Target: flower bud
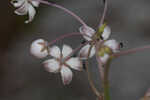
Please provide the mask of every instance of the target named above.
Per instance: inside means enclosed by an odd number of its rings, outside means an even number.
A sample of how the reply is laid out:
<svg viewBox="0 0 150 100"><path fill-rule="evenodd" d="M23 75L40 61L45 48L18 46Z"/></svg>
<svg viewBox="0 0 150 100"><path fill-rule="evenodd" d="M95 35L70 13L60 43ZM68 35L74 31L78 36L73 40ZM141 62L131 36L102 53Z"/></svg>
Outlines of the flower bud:
<svg viewBox="0 0 150 100"><path fill-rule="evenodd" d="M80 32L87 41L93 40L91 39L94 34L95 34L95 30L92 28L88 26L81 26L79 29Z"/></svg>
<svg viewBox="0 0 150 100"><path fill-rule="evenodd" d="M33 41L30 48L30 51L32 55L38 58L43 58L47 56L48 55L47 42L45 40L41 39L36 39L38 40Z"/></svg>

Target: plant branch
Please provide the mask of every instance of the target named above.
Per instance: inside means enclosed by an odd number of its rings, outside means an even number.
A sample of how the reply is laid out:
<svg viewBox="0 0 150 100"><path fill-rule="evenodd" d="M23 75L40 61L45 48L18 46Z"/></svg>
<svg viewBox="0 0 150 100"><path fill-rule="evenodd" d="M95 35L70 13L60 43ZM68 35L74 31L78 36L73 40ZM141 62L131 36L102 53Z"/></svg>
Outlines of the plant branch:
<svg viewBox="0 0 150 100"><path fill-rule="evenodd" d="M69 14L75 18L77 20L83 25L86 26L86 24L81 18L71 11L67 9L60 5L55 4L45 0L34 0L44 4L58 8Z"/></svg>
<svg viewBox="0 0 150 100"><path fill-rule="evenodd" d="M75 33L71 33L63 35L48 43L48 46L53 44L56 43L56 42L68 37L80 35L83 35L81 33L73 32Z"/></svg>
<svg viewBox="0 0 150 100"><path fill-rule="evenodd" d="M98 91L93 82L92 79L90 72L89 73L88 61L92 47L94 46L92 44L90 48L89 48L86 62L86 69L88 77L88 80L91 87L93 91L98 98L101 98L102 96L100 92Z"/></svg>
<svg viewBox="0 0 150 100"><path fill-rule="evenodd" d="M88 61L86 61L86 71L88 76L88 80L91 87L93 91L97 97L101 97L101 95L95 86L92 79L91 74L89 71L88 65Z"/></svg>
<svg viewBox="0 0 150 100"><path fill-rule="evenodd" d="M104 20L106 15L108 2L109 1L105 0L104 10L100 21L98 27L99 29L101 26L104 22Z"/></svg>
<svg viewBox="0 0 150 100"><path fill-rule="evenodd" d="M147 45L139 48L135 48L127 50L121 51L117 53L112 54L114 55L112 56L117 57L121 56L135 53L141 51L148 49L150 49L150 45Z"/></svg>
<svg viewBox="0 0 150 100"><path fill-rule="evenodd" d="M98 43L96 45L96 59L98 63L98 66L100 75L102 82L104 79L104 70L101 59L99 59L98 55L98 51L101 46L101 43L102 45L104 41L98 41Z"/></svg>
<svg viewBox="0 0 150 100"><path fill-rule="evenodd" d="M101 48L104 41L99 41L96 45L96 57L99 67L98 66L100 74L103 85L104 93L104 100L110 100L110 93L109 88L110 90L109 85L109 71L110 63L112 59L112 57L110 57L105 65L103 65L103 64L99 56L98 57L98 52L100 48Z"/></svg>

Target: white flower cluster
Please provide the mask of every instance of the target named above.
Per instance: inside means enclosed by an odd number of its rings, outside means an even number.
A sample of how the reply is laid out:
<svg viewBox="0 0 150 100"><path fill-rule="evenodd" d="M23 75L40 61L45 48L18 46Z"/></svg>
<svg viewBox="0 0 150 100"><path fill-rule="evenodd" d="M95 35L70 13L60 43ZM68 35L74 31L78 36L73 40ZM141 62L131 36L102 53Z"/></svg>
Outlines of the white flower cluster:
<svg viewBox="0 0 150 100"><path fill-rule="evenodd" d="M104 41L102 45L107 47L114 53L118 52L120 48L120 44L115 40L114 39L108 40L111 34L111 30L109 26L105 26L105 27L102 34L101 35L103 39L103 41ZM94 56L96 52L96 44L93 44L95 45L89 43L89 44L86 45L82 48L81 49L79 53L79 57L82 59L87 59L88 53L91 46L92 46L91 51L89 57L90 58ZM88 41L91 41L93 37L94 36L96 31L92 28L88 26L81 26L79 30L82 35L83 33L83 37ZM110 56L107 52L104 52L104 56L103 54L100 58L103 64L105 64Z"/></svg>
<svg viewBox="0 0 150 100"><path fill-rule="evenodd" d="M89 57L90 58L94 56L96 52L96 44L93 44L93 45L89 43L82 47L79 52L78 57L72 57L73 50L70 46L66 45L63 45L62 50L62 52L58 46L54 46L50 47L48 46L48 42L42 39L37 39L39 40L35 40L31 45L30 51L32 55L33 55L38 58L43 58L49 55L49 56L54 57L47 60L43 63L45 68L48 72L57 73L61 73L62 80L65 85L70 83L72 79L73 75L72 70L71 72L70 68L80 71L81 71L83 66L82 61L82 60L86 60L89 52L90 47L93 46L91 49L91 51ZM102 34L101 35L103 39L99 41L104 41L102 45L105 47L109 48L113 53L115 53L119 51L120 47L119 43L115 40L114 39L108 40L109 36L110 36L111 32L110 28L107 25L104 29ZM96 31L88 26L79 28L80 32L87 41L92 41L92 39ZM109 53L108 53L104 51L103 55L100 56L100 58L103 64L105 64L110 56Z"/></svg>
<svg viewBox="0 0 150 100"><path fill-rule="evenodd" d="M31 54L38 58L43 58L49 55L53 57L54 58L49 59L43 62L44 66L48 72L56 73L60 72L62 77L62 80L64 84L65 85L70 83L72 79L73 75L72 70L71 72L70 68L80 71L82 70L82 63L79 57L69 57L73 50L70 46L66 45L63 45L62 50L62 52L58 46L54 46L50 48L49 48L47 43L46 41L42 39L37 39L39 40L35 40L31 45L30 50Z"/></svg>
<svg viewBox="0 0 150 100"><path fill-rule="evenodd" d="M34 0L12 0L11 2L13 6L17 8L14 12L18 15L28 15L29 17L29 19L24 22L27 23L28 23L32 21L36 13L36 11L34 7L38 7L39 6L39 2Z"/></svg>
<svg viewBox="0 0 150 100"><path fill-rule="evenodd" d="M89 58L93 57L96 53L97 48L96 50L97 44L95 43L99 41L102 42L102 51L100 50L101 55L99 55L100 59L104 65L106 63L110 56L110 53L107 52L108 48L112 53L115 53L119 51L120 47L119 43L115 40L113 39L109 40L110 34L111 34L111 30L110 27L105 25L99 33L100 33L101 38L98 38L98 41L95 37L97 34L97 32L92 28L86 25L84 25L84 23L79 20L81 18L77 18L83 25L83 26L79 28L80 33L82 34L85 40L89 42L81 48L77 57L72 57L73 50L70 46L66 45L63 45L62 50L62 52L58 46L49 47L48 42L42 39L35 40L31 45L30 51L32 55L33 55L38 58L43 58L49 55L49 56L54 57L43 62L44 66L48 72L56 73L60 72L62 77L63 82L64 84L68 84L71 82L73 75L72 70L71 72L70 68L80 71L82 70L82 60L86 60L88 57L89 55ZM38 7L40 3L38 0L12 0L11 2L16 9L15 12L18 15L28 15L29 17L29 19L24 22L27 23L28 23L32 21L33 20L36 13L35 7ZM50 3L50 5L52 5L56 7L61 8L65 11L67 12L69 11L64 10L64 8L60 6L59 7ZM106 52L103 48L107 47L106 50L107 48ZM72 12L71 15L73 14ZM90 49L90 53L89 51Z"/></svg>

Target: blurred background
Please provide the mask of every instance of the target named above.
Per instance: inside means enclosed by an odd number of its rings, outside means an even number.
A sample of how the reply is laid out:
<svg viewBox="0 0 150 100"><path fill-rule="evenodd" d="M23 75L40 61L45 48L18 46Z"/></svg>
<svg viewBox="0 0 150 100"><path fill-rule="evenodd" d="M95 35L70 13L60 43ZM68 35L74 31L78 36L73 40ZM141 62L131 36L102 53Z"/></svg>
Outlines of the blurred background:
<svg viewBox="0 0 150 100"><path fill-rule="evenodd" d="M74 71L74 76L71 84L67 86L63 86L60 75L56 74L49 73L43 68L42 63L44 60L40 60L30 55L29 49L32 41L39 38L43 38L50 41L64 34L73 32L77 32L81 24L69 15L58 9L41 4L39 8L37 8L37 13L33 22L28 24L24 24L24 22L27 18L27 16L18 16L13 13L15 9L10 3L10 0L2 0L0 6L0 18L1 22L0 27L0 90L0 100L96 100L95 96L92 92L87 80L86 71L80 72ZM111 37L116 39L119 41L124 43L124 50L131 48L138 47L150 44L150 0L108 0L109 4L106 19L108 23L112 29L112 35ZM111 66L110 77L111 96L112 100L137 100L144 95L145 91L150 87L150 50L145 50L145 51L134 54L121 57L114 60ZM78 15L90 26L94 28L98 25L103 9L103 5L102 1L98 0L48 0L64 6L72 11ZM101 84L99 79L99 75L95 60L93 57L90 62L90 67L93 78L96 85L98 88ZM64 43L71 45L74 49L82 40L82 37L73 37L63 41L56 43L61 46Z"/></svg>

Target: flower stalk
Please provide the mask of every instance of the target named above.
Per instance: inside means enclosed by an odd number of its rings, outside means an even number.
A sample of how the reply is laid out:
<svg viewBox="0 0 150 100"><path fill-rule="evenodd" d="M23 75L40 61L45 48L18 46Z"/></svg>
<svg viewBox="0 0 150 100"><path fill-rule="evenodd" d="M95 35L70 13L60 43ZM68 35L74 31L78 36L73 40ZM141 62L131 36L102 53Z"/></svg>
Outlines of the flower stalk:
<svg viewBox="0 0 150 100"><path fill-rule="evenodd" d="M73 33L71 33L63 35L48 43L48 47L49 46L57 42L58 41L62 40L62 39L74 36L78 36L82 34L81 33L75 32Z"/></svg>
<svg viewBox="0 0 150 100"><path fill-rule="evenodd" d="M111 55L107 62L104 66L104 78L103 82L104 94L104 100L110 100L110 93L109 80L109 74L110 64L112 60L113 57Z"/></svg>
<svg viewBox="0 0 150 100"><path fill-rule="evenodd" d="M147 45L142 47L136 48L135 48L127 50L121 51L117 53L114 53L113 56L116 57L122 56L125 55L131 54L142 51L148 49L150 49L150 45Z"/></svg>
<svg viewBox="0 0 150 100"><path fill-rule="evenodd" d="M107 8L108 5L107 0L105 0L104 4L105 2L104 9L104 10L100 21L98 27L98 28L102 27L100 26L103 25L106 14L107 10L108 6Z"/></svg>
<svg viewBox="0 0 150 100"><path fill-rule="evenodd" d="M69 14L75 18L77 20L84 26L88 26L86 24L81 18L71 11L67 9L60 5L55 4L45 0L35 0L33 1L37 1L44 4L58 8Z"/></svg>
<svg viewBox="0 0 150 100"><path fill-rule="evenodd" d="M91 74L89 71L88 63L88 59L90 55L91 50L93 45L91 45L91 47L89 49L86 62L86 68L88 79L90 85L92 90L98 98L102 98L102 95L101 94L95 86L92 79Z"/></svg>
<svg viewBox="0 0 150 100"><path fill-rule="evenodd" d="M89 83L91 87L91 88L95 94L98 98L101 98L102 96L95 86L92 79L91 74L88 67L88 61L86 61L86 70L88 78Z"/></svg>

